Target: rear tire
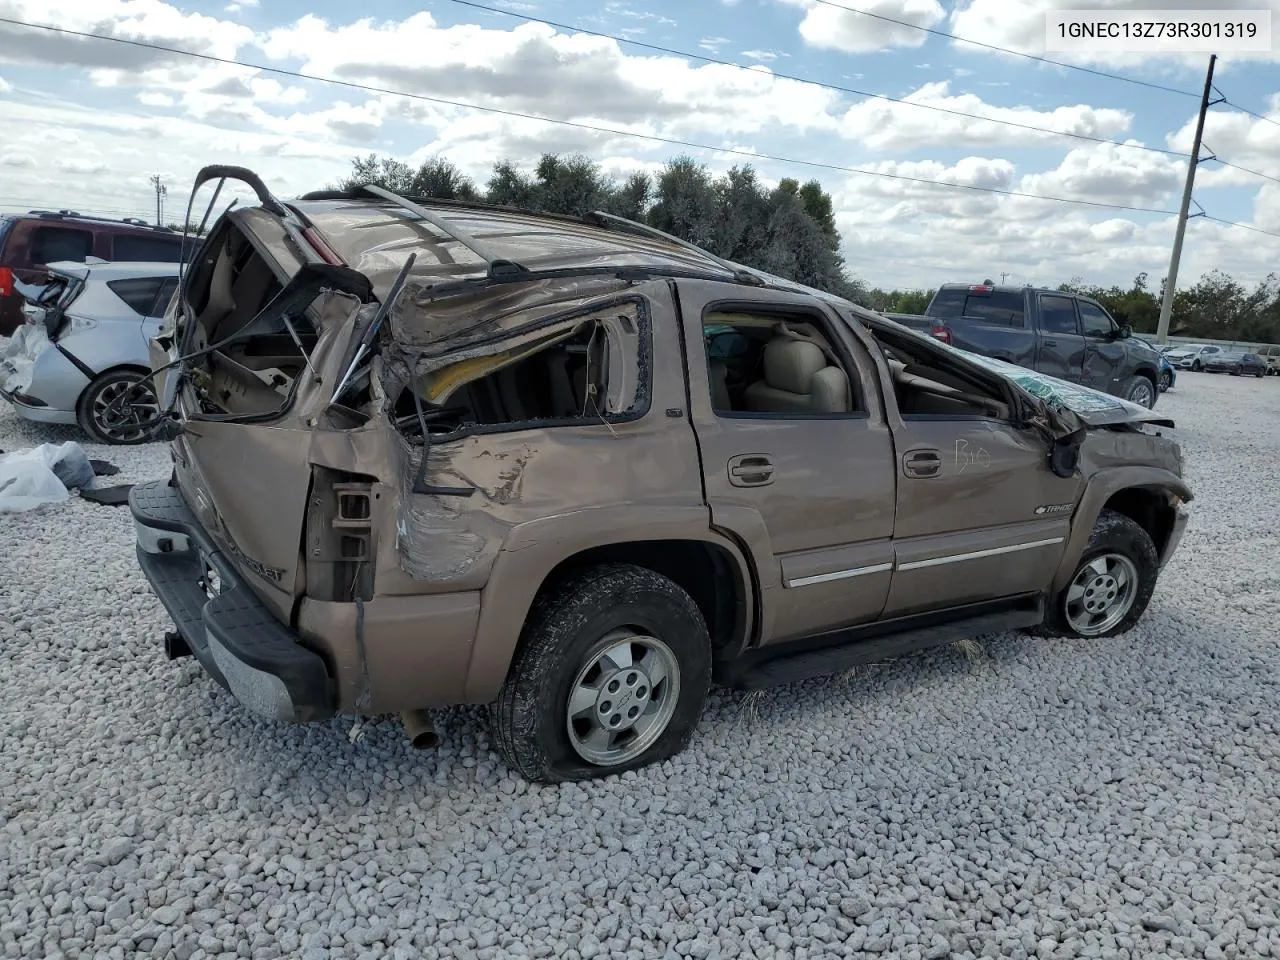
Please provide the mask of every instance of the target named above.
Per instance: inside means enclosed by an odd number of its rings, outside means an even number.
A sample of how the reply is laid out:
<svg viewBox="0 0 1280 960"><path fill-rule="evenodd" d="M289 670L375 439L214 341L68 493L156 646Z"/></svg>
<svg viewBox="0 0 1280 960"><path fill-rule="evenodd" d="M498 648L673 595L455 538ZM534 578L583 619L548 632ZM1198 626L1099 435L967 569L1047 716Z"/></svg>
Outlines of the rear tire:
<svg viewBox="0 0 1280 960"><path fill-rule="evenodd" d="M115 368L98 375L81 394L77 404L77 422L94 443L114 445L135 445L149 442L155 437L159 424L143 425L157 418L159 405L153 386L150 382L133 390L133 387L149 375L130 368ZM129 402L116 404L125 394L129 394Z"/></svg>
<svg viewBox="0 0 1280 960"><path fill-rule="evenodd" d="M1159 574L1158 552L1150 536L1134 519L1105 508L1097 519L1084 552L1067 586L1051 600L1043 625L1037 632L1050 636L1080 638L1104 638L1126 632L1136 624L1147 608Z"/></svg>
<svg viewBox="0 0 1280 960"><path fill-rule="evenodd" d="M1235 366L1231 371L1231 376L1241 376L1243 372L1242 368L1239 366Z"/></svg>
<svg viewBox="0 0 1280 960"><path fill-rule="evenodd" d="M1158 389L1160 393L1168 392L1172 385L1172 374L1167 371L1160 373L1158 385Z"/></svg>
<svg viewBox="0 0 1280 960"><path fill-rule="evenodd" d="M490 714L496 748L508 765L529 780L547 783L603 777L666 760L685 748L702 713L711 679L711 644L701 609L679 585L650 570L630 564L608 564L577 574L542 595L531 610L506 681Z"/></svg>

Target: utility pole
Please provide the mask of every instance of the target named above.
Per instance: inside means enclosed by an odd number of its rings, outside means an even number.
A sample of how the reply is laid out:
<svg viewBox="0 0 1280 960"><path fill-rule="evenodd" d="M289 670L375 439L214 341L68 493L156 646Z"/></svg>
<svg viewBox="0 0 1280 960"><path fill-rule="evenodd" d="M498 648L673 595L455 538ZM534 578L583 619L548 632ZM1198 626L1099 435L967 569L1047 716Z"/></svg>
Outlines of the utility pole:
<svg viewBox="0 0 1280 960"><path fill-rule="evenodd" d="M1001 272L1001 284L1004 285L1007 277L1009 275L1008 272Z"/></svg>
<svg viewBox="0 0 1280 960"><path fill-rule="evenodd" d="M1163 344L1168 342L1168 331L1176 289L1176 282L1197 167L1200 160L1200 151L1206 114L1209 107L1216 54L1210 58L1194 138L1177 224L1174 244L1159 317L1156 338L1157 342Z"/></svg>
<svg viewBox="0 0 1280 960"><path fill-rule="evenodd" d="M155 189L156 199L156 226L163 226L163 197L167 195L167 188L164 184L160 175L156 174L149 179Z"/></svg>

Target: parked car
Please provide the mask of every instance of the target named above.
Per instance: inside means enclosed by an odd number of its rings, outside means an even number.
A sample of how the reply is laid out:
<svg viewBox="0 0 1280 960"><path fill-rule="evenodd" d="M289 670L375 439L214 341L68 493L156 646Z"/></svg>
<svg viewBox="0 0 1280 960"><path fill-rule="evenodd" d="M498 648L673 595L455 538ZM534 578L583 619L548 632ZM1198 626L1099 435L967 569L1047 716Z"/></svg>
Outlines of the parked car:
<svg viewBox="0 0 1280 960"><path fill-rule="evenodd" d="M1145 338L1134 337L1134 340L1146 345L1158 354L1159 370L1157 385L1159 392L1163 393L1173 388L1176 383L1176 370L1166 355L1169 345L1158 346Z"/></svg>
<svg viewBox="0 0 1280 960"><path fill-rule="evenodd" d="M153 428L143 425L155 419L156 401L150 381L144 382L149 369L149 341L159 330L161 319L178 284L178 263L79 263L63 262L49 265L50 282L32 292L25 309L27 322L20 349L0 362L0 395L11 402L17 415L36 422L78 424L95 443L134 444L150 440Z"/></svg>
<svg viewBox="0 0 1280 960"><path fill-rule="evenodd" d="M314 193L283 204L249 170L207 168L194 184L234 177L252 186L261 203L224 213L205 240L153 346L153 369L172 444L173 476L132 488L139 564L174 621L167 655L196 657L210 675L259 716L294 722L399 712L415 744L436 741L428 710L456 703L490 704L495 748L524 777L547 781L603 776L670 758L690 740L712 680L741 688L784 683L972 635L1025 627L1064 637L1110 637L1136 624L1184 530L1189 491L1177 442L1153 429L1172 420L1114 396L952 348L833 296L733 263L643 225L600 213L581 220L464 203L408 199L377 188Z"/></svg>
<svg viewBox="0 0 1280 960"><path fill-rule="evenodd" d="M1059 378L1092 387L1150 408L1157 404L1160 366L1158 351L1135 339L1129 326L1118 324L1101 305L1091 298L1055 290L993 285L988 281L980 284L945 283L935 293L924 315L890 314L888 318L971 352L1000 359Z"/></svg>
<svg viewBox="0 0 1280 960"><path fill-rule="evenodd" d="M22 323L23 298L14 283L43 284L47 278L47 265L56 262L84 262L91 257L114 262L177 262L182 256L182 235L168 228L149 225L140 219L115 220L85 215L69 210L55 211L35 211L19 215L0 215L0 336L11 336Z"/></svg>
<svg viewBox="0 0 1280 960"><path fill-rule="evenodd" d="M1266 365L1266 373L1269 375L1280 375L1280 345L1272 344L1262 346L1256 351L1258 356L1263 359Z"/></svg>
<svg viewBox="0 0 1280 960"><path fill-rule="evenodd" d="M1187 369L1198 372L1204 369L1206 362L1222 352L1223 348L1215 345L1190 344L1180 346L1164 355L1174 367L1180 369Z"/></svg>
<svg viewBox="0 0 1280 960"><path fill-rule="evenodd" d="M1266 363L1257 354L1237 351L1221 351L1204 360L1204 371L1209 372L1226 372L1237 377L1247 373L1259 378L1265 377L1267 368Z"/></svg>

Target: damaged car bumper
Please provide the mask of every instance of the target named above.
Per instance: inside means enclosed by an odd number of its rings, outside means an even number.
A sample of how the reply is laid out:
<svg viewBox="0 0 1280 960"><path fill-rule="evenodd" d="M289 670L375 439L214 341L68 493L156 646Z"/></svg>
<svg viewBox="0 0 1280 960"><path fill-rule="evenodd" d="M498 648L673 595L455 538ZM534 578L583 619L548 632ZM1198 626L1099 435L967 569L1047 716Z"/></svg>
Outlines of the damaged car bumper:
<svg viewBox="0 0 1280 960"><path fill-rule="evenodd" d="M254 713L269 719L303 722L327 719L336 713L335 687L323 657L299 644L297 636L280 622L247 586L195 517L177 488L160 481L134 486L129 501L136 528L138 561L186 645L211 676Z"/></svg>

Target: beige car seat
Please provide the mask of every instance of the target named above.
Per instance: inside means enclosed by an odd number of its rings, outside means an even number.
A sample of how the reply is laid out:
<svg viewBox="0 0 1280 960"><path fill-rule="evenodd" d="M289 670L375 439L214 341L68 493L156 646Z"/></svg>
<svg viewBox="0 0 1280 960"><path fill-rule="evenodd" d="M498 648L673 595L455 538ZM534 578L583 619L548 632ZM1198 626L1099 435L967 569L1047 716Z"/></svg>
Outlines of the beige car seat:
<svg viewBox="0 0 1280 960"><path fill-rule="evenodd" d="M840 367L829 364L823 350L814 342L786 337L776 337L766 345L763 359L764 377L747 387L745 398L748 409L757 412L772 412L841 413L850 411L850 389L847 376Z"/></svg>

